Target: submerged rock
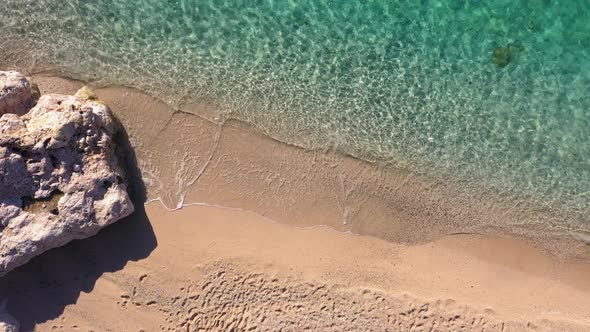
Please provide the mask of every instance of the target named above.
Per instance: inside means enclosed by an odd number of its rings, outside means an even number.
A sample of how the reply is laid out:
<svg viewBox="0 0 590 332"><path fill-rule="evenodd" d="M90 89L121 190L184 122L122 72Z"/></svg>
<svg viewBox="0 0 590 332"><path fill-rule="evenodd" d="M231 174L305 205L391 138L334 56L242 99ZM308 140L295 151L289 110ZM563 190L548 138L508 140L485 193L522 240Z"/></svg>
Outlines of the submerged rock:
<svg viewBox="0 0 590 332"><path fill-rule="evenodd" d="M492 57L492 62L499 67L502 68L512 62L518 54L519 52L523 50L523 47L517 44L511 43L504 47L497 47L493 50Z"/></svg>
<svg viewBox="0 0 590 332"><path fill-rule="evenodd" d="M11 114L8 108L0 118L0 276L47 250L63 245L74 239L81 239L94 235L102 228L132 213L134 209L127 192L123 171L119 167L114 151L113 136L116 130L111 111L86 88L75 96L55 95L43 95L29 112L19 116L35 96L25 88L11 92L12 98L22 103L10 102L10 108L17 111ZM0 72L0 79L15 75ZM28 81L21 86L32 86Z"/></svg>

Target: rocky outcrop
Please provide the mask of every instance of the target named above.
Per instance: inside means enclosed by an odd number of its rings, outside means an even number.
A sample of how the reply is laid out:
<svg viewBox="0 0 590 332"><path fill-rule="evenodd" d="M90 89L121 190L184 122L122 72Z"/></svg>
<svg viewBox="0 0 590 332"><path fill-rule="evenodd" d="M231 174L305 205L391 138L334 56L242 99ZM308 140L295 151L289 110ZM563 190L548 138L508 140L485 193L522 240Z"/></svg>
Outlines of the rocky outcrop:
<svg viewBox="0 0 590 332"><path fill-rule="evenodd" d="M29 81L15 80L18 75L14 73L0 72L0 86L16 86L1 95L0 118L0 276L47 250L63 245L74 239L81 239L94 235L102 228L132 213L134 209L127 192L123 171L119 166L114 151L113 136L117 128L109 108L101 102L86 88L82 88L75 96L55 95L44 95L37 101L35 106L23 115L18 115L36 100Z"/></svg>

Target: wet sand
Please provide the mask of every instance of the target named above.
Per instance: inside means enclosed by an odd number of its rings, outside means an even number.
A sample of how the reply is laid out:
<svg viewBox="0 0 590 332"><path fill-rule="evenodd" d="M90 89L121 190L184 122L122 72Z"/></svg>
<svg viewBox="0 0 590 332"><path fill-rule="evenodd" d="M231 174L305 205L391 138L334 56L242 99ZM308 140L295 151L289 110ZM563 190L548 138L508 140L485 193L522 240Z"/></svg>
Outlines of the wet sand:
<svg viewBox="0 0 590 332"><path fill-rule="evenodd" d="M458 183L452 179L442 181L387 165L366 162L330 149L308 150L277 141L244 124L222 120L228 116L216 113L216 106L209 101L188 105L181 110L175 109L164 102L133 89L116 87L94 88L99 97L108 104L127 130L148 190L148 200L160 199L169 210L193 203L204 203L252 211L275 221L300 227L324 225L340 231L373 236L389 241L407 244L426 243L449 234L468 233L517 237L528 241L560 258L586 258L590 252L589 247L577 239L590 238L590 228L543 206L531 206L523 199L516 201L510 194L485 192L475 183ZM50 76L37 75L32 78L39 84L42 93L73 93L84 83ZM205 114L211 121L194 114Z"/></svg>
<svg viewBox="0 0 590 332"><path fill-rule="evenodd" d="M205 103L178 111L157 100L131 89L105 88L95 90L127 128L150 199L160 198L162 203L152 202L133 217L111 226L95 237L51 251L10 274L0 284L0 290L8 295L8 310L29 330L131 331L242 330L393 330L487 330L589 330L590 270L588 247L569 236L578 229L539 221L546 211L516 208L505 202L456 190L449 186L406 171L368 163L330 151L310 151L279 143L241 125L208 121L189 113L208 112L216 106ZM36 76L42 92L74 92L82 83L57 78ZM183 203L199 203L172 212Z"/></svg>

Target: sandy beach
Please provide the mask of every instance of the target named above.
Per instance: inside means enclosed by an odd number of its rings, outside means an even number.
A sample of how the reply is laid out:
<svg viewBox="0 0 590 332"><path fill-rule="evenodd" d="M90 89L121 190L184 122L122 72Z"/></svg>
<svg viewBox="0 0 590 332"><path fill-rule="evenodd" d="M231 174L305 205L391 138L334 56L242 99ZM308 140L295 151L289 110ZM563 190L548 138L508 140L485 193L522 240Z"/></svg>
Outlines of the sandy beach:
<svg viewBox="0 0 590 332"><path fill-rule="evenodd" d="M91 239L76 242L42 256L7 277L10 310L20 319L25 330L50 331L208 331L248 330L415 331L586 331L590 320L588 313L590 265L581 263L558 263L535 248L518 241L474 235L451 236L425 245L405 246L369 237L340 233L324 227L303 229L274 223L249 212L206 206L194 206L170 213L157 202L146 205L145 215L131 218L113 226Z"/></svg>
<svg viewBox="0 0 590 332"><path fill-rule="evenodd" d="M590 1L515 1L259 0L255 1L171 0L0 0L0 332L305 331L501 331L590 331Z"/></svg>
<svg viewBox="0 0 590 332"><path fill-rule="evenodd" d="M360 331L585 331L590 329L590 267L588 246L573 239L577 229L537 221L541 218L552 218L546 211L513 207L500 199L461 191L415 174L365 162L330 151L309 151L277 142L242 125L205 120L191 113L212 114L215 106L204 102L179 111L134 89L94 88L98 95L109 106L127 129L140 170L135 179L144 178L147 193L141 188L135 194L139 212L103 230L97 236L53 250L7 275L0 283L0 291L7 295L9 312L19 320L24 331ZM43 93L72 93L83 83L39 74L33 77Z"/></svg>

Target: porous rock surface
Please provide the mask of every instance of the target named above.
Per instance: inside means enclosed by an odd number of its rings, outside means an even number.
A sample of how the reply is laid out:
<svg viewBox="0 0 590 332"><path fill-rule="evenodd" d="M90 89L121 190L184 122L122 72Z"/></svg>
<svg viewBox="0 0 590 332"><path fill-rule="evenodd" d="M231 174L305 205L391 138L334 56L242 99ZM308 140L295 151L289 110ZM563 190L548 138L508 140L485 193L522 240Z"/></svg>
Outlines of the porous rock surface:
<svg viewBox="0 0 590 332"><path fill-rule="evenodd" d="M11 89L11 102L1 101L8 94L0 95L0 107L9 107L0 112L0 277L34 257L48 250L65 244L73 240L92 236L102 228L132 213L134 208L128 195L123 172L119 167L114 151L113 136L116 130L114 119L108 107L94 97L90 90L83 88L74 96L58 95L43 95L32 109L22 115L22 109L35 103L35 95L30 88ZM13 84L15 73L0 72L0 87ZM31 83L25 79L26 84L19 80L18 87L30 87Z"/></svg>

